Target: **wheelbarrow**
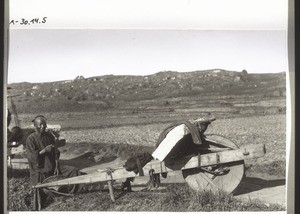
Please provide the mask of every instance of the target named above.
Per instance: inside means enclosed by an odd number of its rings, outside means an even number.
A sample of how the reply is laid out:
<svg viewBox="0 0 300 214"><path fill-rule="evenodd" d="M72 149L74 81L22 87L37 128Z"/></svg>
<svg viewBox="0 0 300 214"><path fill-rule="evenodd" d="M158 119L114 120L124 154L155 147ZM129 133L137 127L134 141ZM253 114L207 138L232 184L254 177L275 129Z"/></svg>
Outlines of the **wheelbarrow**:
<svg viewBox="0 0 300 214"><path fill-rule="evenodd" d="M114 168L101 168L101 165L87 168L83 171L88 174L75 177L63 179L46 183L40 183L33 187L35 189L78 184L85 184L103 182L108 182L110 196L113 202L115 201L113 186L113 181L142 176L150 176L150 171L155 174L167 173L177 171L181 171L184 179L191 188L197 191L221 191L231 193L235 190L241 181L244 175L244 160L262 157L266 154L265 145L248 145L239 148L235 143L221 135L213 134L203 134L207 127L214 119L205 119L201 118L192 122L200 125L204 124L205 130L200 131L202 143L194 146L188 145L181 139L191 139L191 130L183 124L181 126L181 131L177 132L176 138L172 133L167 133L172 137L165 136L166 142L172 140L176 141L173 146L170 146L164 154L160 153L154 154L165 142L159 144L153 154L153 156L162 156L157 159L151 161L141 168L138 173L132 171L128 171L122 166ZM190 147L189 152L182 154L179 153L186 147Z"/></svg>

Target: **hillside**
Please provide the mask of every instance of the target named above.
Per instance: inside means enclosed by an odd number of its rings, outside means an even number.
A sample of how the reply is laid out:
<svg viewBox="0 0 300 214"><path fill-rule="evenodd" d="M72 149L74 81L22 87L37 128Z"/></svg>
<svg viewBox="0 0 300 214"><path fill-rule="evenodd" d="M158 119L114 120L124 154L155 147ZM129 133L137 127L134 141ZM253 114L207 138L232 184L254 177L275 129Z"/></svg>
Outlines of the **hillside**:
<svg viewBox="0 0 300 214"><path fill-rule="evenodd" d="M9 84L10 89L7 94L20 94L20 96L14 98L19 113L50 112L83 112L118 109L130 109L134 112L137 109L162 108L173 109L179 107L183 107L196 100L201 101L205 100L205 106L210 107L218 103L224 106L231 106L230 100L242 99L248 102L255 100L255 102L266 99L285 99L285 73L269 74L248 74L245 70L240 72L215 69L213 70L189 72L183 73L171 71L160 72L152 75L144 76L121 76L109 75L86 78L79 76L72 80L43 83L30 83L26 82Z"/></svg>

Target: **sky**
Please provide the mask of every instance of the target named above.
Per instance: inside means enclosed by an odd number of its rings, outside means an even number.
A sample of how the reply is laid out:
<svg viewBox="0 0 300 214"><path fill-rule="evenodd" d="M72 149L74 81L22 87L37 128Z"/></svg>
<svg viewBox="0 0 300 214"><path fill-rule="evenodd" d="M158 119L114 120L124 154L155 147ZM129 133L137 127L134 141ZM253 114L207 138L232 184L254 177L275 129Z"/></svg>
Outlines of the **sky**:
<svg viewBox="0 0 300 214"><path fill-rule="evenodd" d="M8 82L43 82L73 79L80 75L87 77L111 74L118 75L147 75L167 70L183 72L218 68L228 70L241 71L245 69L250 73L269 73L287 71L286 35L284 31L203 31L181 30L25 30L12 30L10 41L10 50Z"/></svg>
<svg viewBox="0 0 300 214"><path fill-rule="evenodd" d="M281 0L209 0L176 0L168 1L128 0L125 5L121 0L75 0L71 1L43 0L10 0L10 20L16 24L10 24L8 83L21 82L46 82L73 79L80 75L87 77L111 74L118 75L147 75L167 70L182 72L219 68L228 70L241 71L245 69L250 73L270 73L287 71L287 0ZM35 18L39 18L39 22L21 25L22 18L29 21ZM42 23L44 16L46 21Z"/></svg>

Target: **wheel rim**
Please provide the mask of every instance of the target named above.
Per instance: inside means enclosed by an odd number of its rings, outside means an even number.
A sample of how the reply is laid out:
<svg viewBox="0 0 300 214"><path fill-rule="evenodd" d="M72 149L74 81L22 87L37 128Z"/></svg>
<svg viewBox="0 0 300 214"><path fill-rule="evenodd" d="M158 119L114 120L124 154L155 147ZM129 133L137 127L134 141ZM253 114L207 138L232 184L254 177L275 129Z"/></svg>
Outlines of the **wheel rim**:
<svg viewBox="0 0 300 214"><path fill-rule="evenodd" d="M213 191L211 192L222 191L228 193L232 193L237 187L241 181L244 175L244 160L239 161L211 166L210 172L206 170L200 169L195 168L182 171L183 177L190 187L196 191ZM208 148L225 148L236 149L239 147L235 143L228 139L220 135L207 135L206 140ZM216 174L217 171L224 172L219 174ZM211 173L214 172L215 174Z"/></svg>

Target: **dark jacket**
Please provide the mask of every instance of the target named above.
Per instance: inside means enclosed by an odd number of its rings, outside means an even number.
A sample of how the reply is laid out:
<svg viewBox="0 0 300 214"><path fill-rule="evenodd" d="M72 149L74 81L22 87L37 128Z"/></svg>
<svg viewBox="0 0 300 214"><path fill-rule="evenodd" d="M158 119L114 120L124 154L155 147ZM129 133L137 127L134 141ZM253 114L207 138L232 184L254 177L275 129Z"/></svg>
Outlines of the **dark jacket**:
<svg viewBox="0 0 300 214"><path fill-rule="evenodd" d="M47 132L40 134L38 132L34 132L27 138L26 143L26 148L28 161L32 184L35 185L38 181L38 179L39 173L48 174L53 174L56 165L55 161L56 157L59 157L60 153L58 149L55 147L53 147L52 152L47 153L40 155L39 152L49 145L54 145L55 141L54 137L49 133Z"/></svg>

